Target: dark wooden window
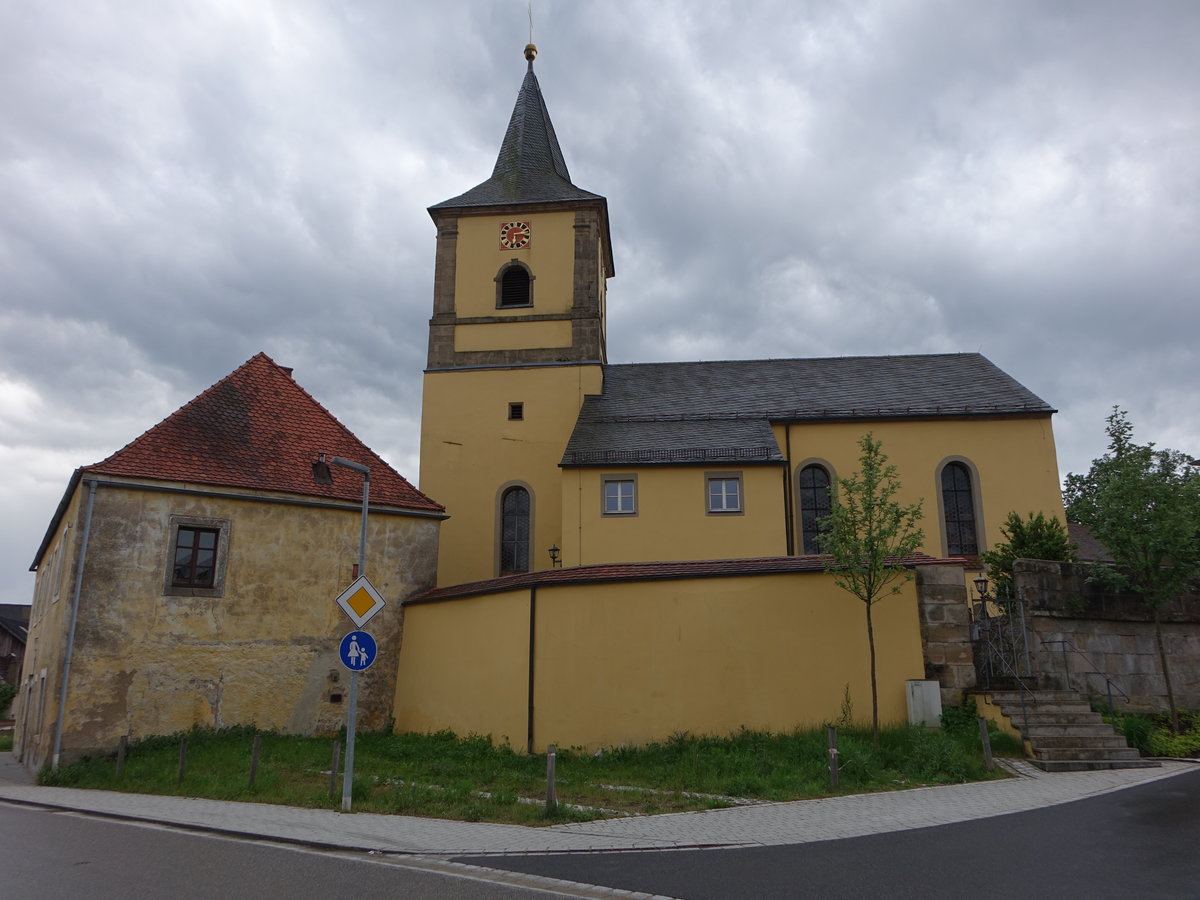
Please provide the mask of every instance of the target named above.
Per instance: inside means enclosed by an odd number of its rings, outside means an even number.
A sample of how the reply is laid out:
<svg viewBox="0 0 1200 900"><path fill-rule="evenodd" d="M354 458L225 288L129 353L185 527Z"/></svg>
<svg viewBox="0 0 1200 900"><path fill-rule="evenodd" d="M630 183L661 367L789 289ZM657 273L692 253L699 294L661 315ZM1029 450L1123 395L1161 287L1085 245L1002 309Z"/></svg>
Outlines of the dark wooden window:
<svg viewBox="0 0 1200 900"><path fill-rule="evenodd" d="M521 487L511 487L502 494L501 502L500 575L529 572L530 517L531 504L529 491Z"/></svg>
<svg viewBox="0 0 1200 900"><path fill-rule="evenodd" d="M524 420L523 409L523 402L510 402L508 405L509 412L508 416L509 420Z"/></svg>
<svg viewBox="0 0 1200 900"><path fill-rule="evenodd" d="M979 553L976 520L970 471L966 465L960 462L950 462L942 470L941 485L947 549L950 556L973 555Z"/></svg>
<svg viewBox="0 0 1200 900"><path fill-rule="evenodd" d="M173 586L210 588L214 585L220 530L188 527L180 527L177 532L172 581Z"/></svg>
<svg viewBox="0 0 1200 900"><path fill-rule="evenodd" d="M531 304L531 280L529 272L522 266L514 264L506 268L502 274L499 307L527 306Z"/></svg>
<svg viewBox="0 0 1200 900"><path fill-rule="evenodd" d="M813 555L821 552L819 544L822 522L831 513L830 475L823 466L813 464L804 467L799 474L799 496L801 512L801 525L804 554Z"/></svg>

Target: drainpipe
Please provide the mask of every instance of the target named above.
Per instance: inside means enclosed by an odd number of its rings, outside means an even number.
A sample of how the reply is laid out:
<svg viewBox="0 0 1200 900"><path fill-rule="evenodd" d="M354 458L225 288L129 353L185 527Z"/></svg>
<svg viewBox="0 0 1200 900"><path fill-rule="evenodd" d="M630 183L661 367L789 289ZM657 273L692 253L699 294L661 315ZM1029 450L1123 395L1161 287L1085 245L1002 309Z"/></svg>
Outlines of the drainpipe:
<svg viewBox="0 0 1200 900"><path fill-rule="evenodd" d="M530 586L529 611L528 663L527 708L527 753L532 755L534 746L534 701L535 679L535 642L536 620L536 598L537 586Z"/></svg>
<svg viewBox="0 0 1200 900"><path fill-rule="evenodd" d="M793 484L791 440L791 422L786 422L785 427L785 461L784 484L784 498L786 525L786 552L788 556L795 555L796 548L795 541L795 505L793 489Z"/></svg>
<svg viewBox="0 0 1200 900"><path fill-rule="evenodd" d="M84 525L75 577L66 649L63 667L52 752L52 768L56 770L59 766L63 725L68 691L69 679L85 563L87 554L95 493L98 482L94 480L88 480L88 495Z"/></svg>

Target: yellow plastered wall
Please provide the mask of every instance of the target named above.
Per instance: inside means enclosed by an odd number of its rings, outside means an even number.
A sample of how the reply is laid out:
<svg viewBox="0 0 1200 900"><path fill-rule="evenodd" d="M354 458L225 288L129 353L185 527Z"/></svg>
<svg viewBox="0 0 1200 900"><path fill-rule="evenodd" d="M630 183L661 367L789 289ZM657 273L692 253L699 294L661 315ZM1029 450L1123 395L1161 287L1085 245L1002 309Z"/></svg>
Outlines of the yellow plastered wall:
<svg viewBox="0 0 1200 900"><path fill-rule="evenodd" d="M574 265L575 261L575 211L498 215L496 216L464 216L458 220L458 233L455 280L455 314L461 318L570 312L573 302ZM503 310L496 307L496 277L502 267L515 259L527 265L535 277L532 284L534 306ZM500 247L500 225L512 221L529 221L532 233L530 245L517 251ZM539 346L561 346L556 343Z"/></svg>
<svg viewBox="0 0 1200 900"><path fill-rule="evenodd" d="M1064 521L1055 448L1049 416L1022 418L956 419L916 419L889 421L813 423L773 426L781 449L789 447L793 474L808 460L823 461L832 467L834 478L848 477L858 469L858 439L869 430L881 441L889 462L897 468L902 490L897 499L906 504L923 498L924 553L940 557L947 553L939 510L940 484L937 477L939 465L950 457L968 462L978 480L976 514L984 529L979 536L980 550L989 549L1002 538L1000 526L1011 509L1022 515L1040 511Z"/></svg>
<svg viewBox="0 0 1200 900"><path fill-rule="evenodd" d="M494 577L498 573L497 496L504 484L522 483L531 491L533 504L530 563L533 570L550 566L547 547L563 546L560 471L558 467L585 394L600 392L602 375L598 364L428 372L424 381L420 487L445 506L450 518L442 524L439 554L439 585L448 585ZM508 419L510 402L523 403L523 419L515 421Z"/></svg>
<svg viewBox="0 0 1200 900"><path fill-rule="evenodd" d="M497 744L509 743L519 749L525 747L527 726L529 606L528 590L464 598L448 603L413 605L405 609L405 636L399 659L395 708L396 731L434 732L448 728L461 735L473 734L490 735Z"/></svg>
<svg viewBox="0 0 1200 900"><path fill-rule="evenodd" d="M830 575L818 573L643 581L536 588L532 601L529 591L479 596L407 607L395 712L398 730L476 732L520 746L528 728L528 640L531 606L534 624L533 750L542 751L548 743L589 749L663 739L676 732L725 735L742 727L780 731L838 720L847 686L858 722L871 720L869 662L863 603L835 586ZM924 677L914 582L874 607L881 722L906 720L905 680Z"/></svg>
<svg viewBox="0 0 1200 900"><path fill-rule="evenodd" d="M563 537L564 565L643 561L740 558L786 555L786 512L783 501L783 469L779 466L653 466L631 467L614 466L609 468L576 468L563 470ZM707 513L707 478L708 474L741 475L743 513ZM633 476L636 480L636 515L603 515L602 486L607 476Z"/></svg>

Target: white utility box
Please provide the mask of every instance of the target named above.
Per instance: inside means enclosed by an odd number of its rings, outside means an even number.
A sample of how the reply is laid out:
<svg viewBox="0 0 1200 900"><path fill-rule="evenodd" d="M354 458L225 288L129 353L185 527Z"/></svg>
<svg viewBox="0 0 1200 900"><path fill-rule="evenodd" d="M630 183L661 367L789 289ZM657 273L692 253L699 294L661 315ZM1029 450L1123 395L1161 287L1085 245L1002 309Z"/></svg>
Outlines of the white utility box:
<svg viewBox="0 0 1200 900"><path fill-rule="evenodd" d="M907 680L907 707L909 724L930 727L939 727L942 708L939 682L932 680Z"/></svg>

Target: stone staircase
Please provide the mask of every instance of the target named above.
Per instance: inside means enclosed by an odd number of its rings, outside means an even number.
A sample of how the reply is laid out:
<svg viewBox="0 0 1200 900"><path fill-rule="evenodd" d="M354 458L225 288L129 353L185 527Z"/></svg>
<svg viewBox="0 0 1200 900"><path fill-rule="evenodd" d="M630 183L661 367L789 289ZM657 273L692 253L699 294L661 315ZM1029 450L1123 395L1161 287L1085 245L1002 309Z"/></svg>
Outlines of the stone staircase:
<svg viewBox="0 0 1200 900"><path fill-rule="evenodd" d="M1071 691L1037 690L1030 693L1017 690L991 690L983 693L983 699L999 712L1023 738L1032 763L1047 771L1076 771L1161 766L1158 761L1143 758L1100 716L1080 694Z"/></svg>

